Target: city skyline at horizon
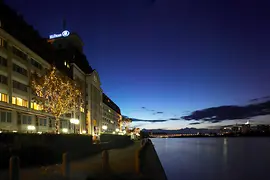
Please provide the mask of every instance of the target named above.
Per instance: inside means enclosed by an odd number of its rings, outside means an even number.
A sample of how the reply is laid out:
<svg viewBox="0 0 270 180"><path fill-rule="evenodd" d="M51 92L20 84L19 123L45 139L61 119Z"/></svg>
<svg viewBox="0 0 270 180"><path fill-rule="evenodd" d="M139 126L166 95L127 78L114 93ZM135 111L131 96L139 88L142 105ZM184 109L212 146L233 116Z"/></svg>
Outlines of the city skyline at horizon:
<svg viewBox="0 0 270 180"><path fill-rule="evenodd" d="M270 37L266 32L270 29L268 19L259 19L260 15L253 13L254 4L246 4L241 10L237 8L239 4L228 1L222 5L217 3L212 4L208 3L202 4L198 1L194 3L172 1L168 2L160 1L151 2L146 1L113 3L109 2L105 5L96 1L89 2L81 5L73 3L61 9L61 0L52 7L49 1L38 4L30 4L25 1L14 0L13 2L6 2L13 8L17 10L24 16L26 21L37 29L43 37L47 37L51 34L61 32L62 21L64 17L67 21L67 28L78 33L81 37L85 44L84 50L91 66L98 71L103 83L102 85L106 92L116 103L121 108L122 114L132 118L147 120L158 120L154 122L136 122L137 126L144 128L151 127L155 128L194 127L206 127L217 124L210 122L195 124L197 121L189 121L179 118L188 115L197 110L226 105L244 105L249 104L251 99L269 96L270 86L266 83L270 64L267 60L270 56L267 50L267 43ZM50 9L52 14L32 16L29 9L37 13L42 7L46 11ZM256 122L269 122L268 117L264 116L252 120ZM247 120L221 120L218 124L246 121ZM168 9L172 9L172 14L168 13ZM256 6L262 6L259 2ZM77 9L82 10L78 14ZM251 26L256 23L256 27Z"/></svg>

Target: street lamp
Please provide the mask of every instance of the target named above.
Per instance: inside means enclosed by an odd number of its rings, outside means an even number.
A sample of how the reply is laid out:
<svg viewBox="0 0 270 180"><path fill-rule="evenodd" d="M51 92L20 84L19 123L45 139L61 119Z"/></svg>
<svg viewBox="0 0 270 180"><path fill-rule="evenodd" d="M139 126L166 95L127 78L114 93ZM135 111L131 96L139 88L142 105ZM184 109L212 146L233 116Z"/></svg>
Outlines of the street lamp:
<svg viewBox="0 0 270 180"><path fill-rule="evenodd" d="M116 131L117 132L121 131L117 128Z"/></svg>
<svg viewBox="0 0 270 180"><path fill-rule="evenodd" d="M75 133L75 128L78 123L79 125L79 120L78 119L72 118L71 120L70 118L70 123L73 124L74 130L74 135Z"/></svg>
<svg viewBox="0 0 270 180"><path fill-rule="evenodd" d="M68 133L68 129L67 128L63 128L62 131L64 133Z"/></svg>
<svg viewBox="0 0 270 180"><path fill-rule="evenodd" d="M103 125L102 128L103 130L107 130L108 127L105 125Z"/></svg>
<svg viewBox="0 0 270 180"><path fill-rule="evenodd" d="M34 131L36 129L35 126L31 125L27 126L27 129L30 130Z"/></svg>

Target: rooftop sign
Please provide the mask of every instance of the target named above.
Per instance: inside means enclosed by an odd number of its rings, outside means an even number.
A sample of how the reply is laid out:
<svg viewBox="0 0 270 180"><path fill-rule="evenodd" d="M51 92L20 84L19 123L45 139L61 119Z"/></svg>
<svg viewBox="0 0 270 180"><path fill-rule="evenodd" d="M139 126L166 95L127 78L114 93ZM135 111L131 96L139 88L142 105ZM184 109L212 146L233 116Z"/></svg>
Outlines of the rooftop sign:
<svg viewBox="0 0 270 180"><path fill-rule="evenodd" d="M52 39L62 37L66 37L70 35L70 32L68 30L64 30L61 34L54 34L49 36L49 39Z"/></svg>

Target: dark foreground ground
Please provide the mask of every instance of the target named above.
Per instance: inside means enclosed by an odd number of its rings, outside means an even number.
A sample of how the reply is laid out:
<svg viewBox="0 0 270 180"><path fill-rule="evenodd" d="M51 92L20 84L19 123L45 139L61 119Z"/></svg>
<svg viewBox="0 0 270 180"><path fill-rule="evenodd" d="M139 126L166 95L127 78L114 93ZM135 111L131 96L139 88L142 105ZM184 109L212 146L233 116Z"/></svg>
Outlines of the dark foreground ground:
<svg viewBox="0 0 270 180"><path fill-rule="evenodd" d="M110 168L109 172L103 172L102 167L102 158L101 153L96 154L96 155L79 160L71 162L71 171L70 180L112 179L119 179L117 180L126 179L150 179L161 180L166 179L166 176L157 155L153 146L147 146L145 151L145 155L143 160L144 164L143 169L140 174L136 173L135 162L135 156L136 152L140 147L140 142L135 142L135 143L127 147L120 149L115 149L109 150L109 164ZM62 176L62 168L60 164L53 165L31 168L21 168L21 180L56 180L67 179ZM2 170L0 173L0 180L8 180L8 170Z"/></svg>

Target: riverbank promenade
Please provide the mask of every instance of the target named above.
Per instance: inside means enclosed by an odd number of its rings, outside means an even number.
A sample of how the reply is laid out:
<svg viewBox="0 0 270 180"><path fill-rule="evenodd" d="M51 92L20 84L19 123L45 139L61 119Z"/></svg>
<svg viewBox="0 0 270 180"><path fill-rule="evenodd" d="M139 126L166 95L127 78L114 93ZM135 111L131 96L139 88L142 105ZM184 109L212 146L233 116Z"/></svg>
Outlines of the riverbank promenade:
<svg viewBox="0 0 270 180"><path fill-rule="evenodd" d="M44 167L32 168L25 168L20 169L20 174L21 180L50 180L67 179L71 180L104 179L166 179L163 169L155 152L153 146L148 146L145 151L144 162L145 162L143 174L138 172L136 166L136 153L140 147L140 143L139 141L127 147L120 149L116 149L108 150L108 160L109 168L105 172L103 167L102 162L105 158L102 158L102 153L97 154L90 157L75 161L70 161L70 170L69 177L63 177L62 169L62 165L58 164ZM9 175L7 170L0 172L0 180L9 180Z"/></svg>

